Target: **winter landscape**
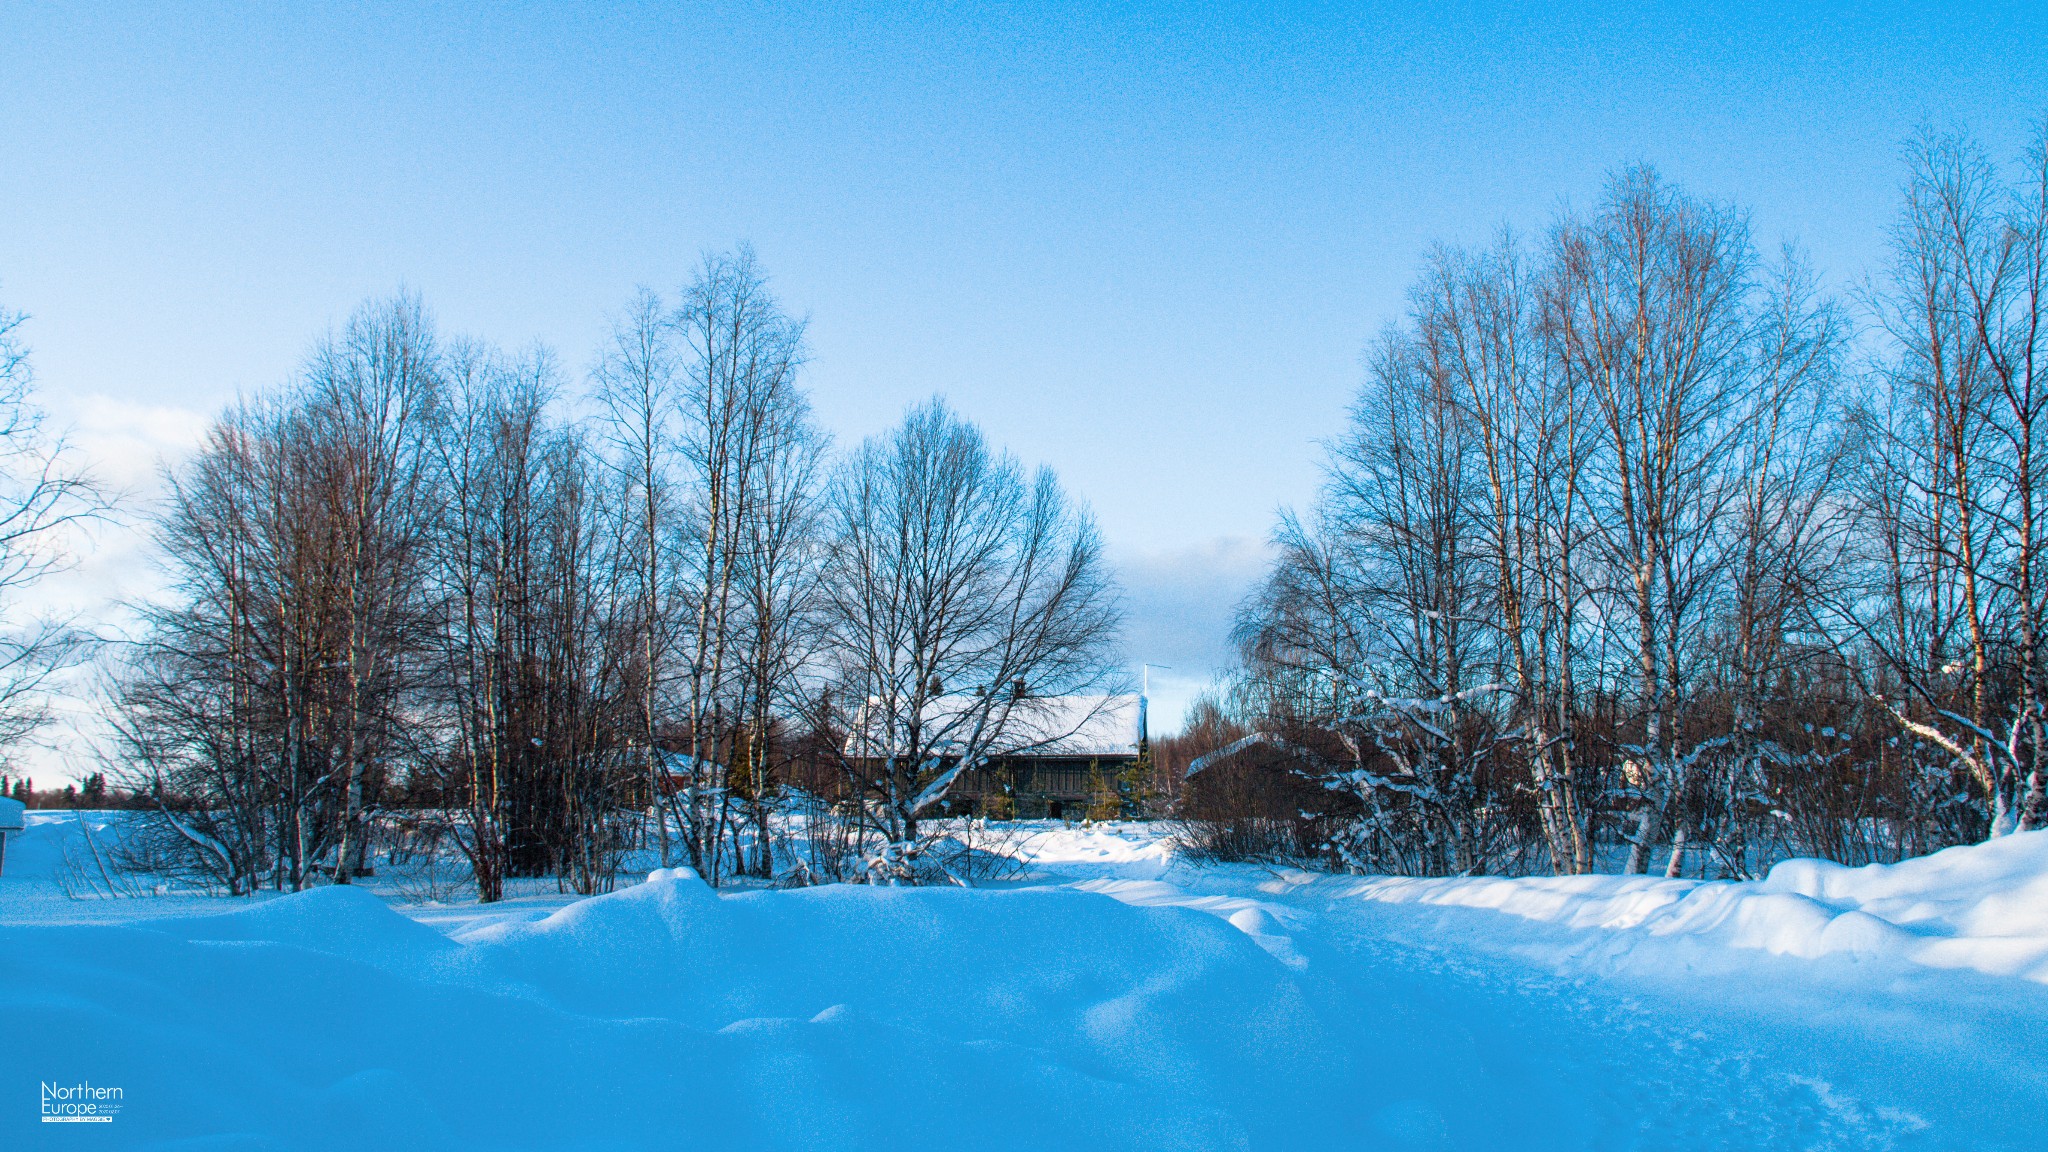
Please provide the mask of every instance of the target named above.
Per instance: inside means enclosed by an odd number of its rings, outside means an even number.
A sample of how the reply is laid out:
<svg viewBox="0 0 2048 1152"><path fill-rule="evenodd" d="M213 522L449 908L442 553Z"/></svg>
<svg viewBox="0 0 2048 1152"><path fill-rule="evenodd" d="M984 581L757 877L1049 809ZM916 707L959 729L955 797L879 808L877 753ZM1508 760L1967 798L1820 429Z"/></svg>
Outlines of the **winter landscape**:
<svg viewBox="0 0 2048 1152"><path fill-rule="evenodd" d="M1630 8L1025 6L850 9L610 4L571 9L345 6L0 9L0 1147L198 1149L2048 1149L2048 10L2020 4L1825 13L1692 4Z"/></svg>

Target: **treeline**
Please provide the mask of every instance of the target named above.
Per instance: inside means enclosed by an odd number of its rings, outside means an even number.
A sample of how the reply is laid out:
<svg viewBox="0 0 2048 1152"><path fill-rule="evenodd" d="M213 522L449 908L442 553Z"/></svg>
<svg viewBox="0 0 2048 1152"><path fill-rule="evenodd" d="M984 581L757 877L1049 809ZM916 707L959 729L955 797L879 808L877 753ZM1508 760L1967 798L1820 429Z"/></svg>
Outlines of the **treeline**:
<svg viewBox="0 0 2048 1152"><path fill-rule="evenodd" d="M1430 252L1403 321L1373 341L1351 423L1330 446L1320 498L1276 529L1279 561L1240 615L1241 675L1190 729L1205 736L1185 803L1197 845L1224 854L1313 856L1361 870L1418 874L1598 870L1748 877L1790 853L1859 862L1887 860L2044 824L2043 488L2048 410L2048 154L2039 135L2016 170L2000 167L1971 139L1929 133L1915 140L1885 268L1846 300L1829 296L1795 254L1760 255L1741 209L1701 198L1638 166L1616 174L1596 206L1563 212L1543 235Z"/></svg>
<svg viewBox="0 0 2048 1152"><path fill-rule="evenodd" d="M32 777L14 778L0 774L0 795L21 802L27 809L115 809L140 807L145 803L142 799L120 789L110 787L105 772L89 773L82 785L67 783L62 788L36 789Z"/></svg>
<svg viewBox="0 0 2048 1152"><path fill-rule="evenodd" d="M117 706L122 781L153 804L136 853L150 865L238 891L346 881L369 872L380 812L436 819L469 863L481 899L499 899L509 878L551 876L583 893L610 889L625 853L642 847L717 884L732 874L891 881L929 878L933 816L958 772L985 759L1040 699L1096 687L1112 675L1117 609L1092 522L1045 470L1030 475L937 400L913 410L897 429L835 457L801 387L805 338L745 249L709 258L673 300L644 292L622 311L580 389L545 348L515 353L438 335L419 301L403 298L368 305L316 348L288 386L235 405L175 473L156 528L171 582L129 659ZM798 859L777 859L776 815L808 817L811 849Z"/></svg>

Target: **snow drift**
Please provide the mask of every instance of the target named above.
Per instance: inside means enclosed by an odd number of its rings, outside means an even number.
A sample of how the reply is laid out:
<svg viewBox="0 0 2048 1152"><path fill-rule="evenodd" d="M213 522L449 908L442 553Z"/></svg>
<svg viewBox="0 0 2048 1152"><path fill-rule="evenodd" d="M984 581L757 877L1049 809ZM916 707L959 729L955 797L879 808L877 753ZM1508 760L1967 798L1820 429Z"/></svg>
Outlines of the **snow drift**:
<svg viewBox="0 0 2048 1152"><path fill-rule="evenodd" d="M2033 1148L2048 1078L2037 1057L2048 1028L2048 833L2032 833L1878 869L1795 861L1740 885L1618 877L1432 880L1348 877L1178 861L1159 826L1025 827L1032 880L987 890L834 888L718 894L680 869L605 898L532 896L493 906L405 906L353 886L257 900L184 895L75 901L47 879L82 822L32 812L19 871L0 879L0 1101L0 1147L691 1149L1891 1148ZM82 1081L124 1089L119 1120L88 1132L35 1122L34 1085Z"/></svg>
<svg viewBox="0 0 2048 1152"><path fill-rule="evenodd" d="M697 880L668 876L614 895L579 902L537 923L493 926L454 941L395 912L360 888L321 889L226 914L133 925L0 928L0 1013L11 1035L35 1038L0 1051L6 1084L78 1078L125 1086L127 1104L112 1135L124 1146L202 1137L218 1147L763 1148L975 1147L1223 1148L1328 1135L1291 1128L1332 1083L1331 1045L1284 968L1228 924L1189 910L1139 908L1073 891L890 890L842 887L718 897Z"/></svg>
<svg viewBox="0 0 2048 1152"><path fill-rule="evenodd" d="M1852 868L1806 858L1780 863L1758 882L1729 882L1610 876L1435 880L1372 878L1345 885L1343 895L1374 901L1492 909L1525 919L1577 928L1673 939L1808 958L1836 955L1907 962L1935 968L1961 968L2048 984L2048 831L2035 831L1896 863Z"/></svg>

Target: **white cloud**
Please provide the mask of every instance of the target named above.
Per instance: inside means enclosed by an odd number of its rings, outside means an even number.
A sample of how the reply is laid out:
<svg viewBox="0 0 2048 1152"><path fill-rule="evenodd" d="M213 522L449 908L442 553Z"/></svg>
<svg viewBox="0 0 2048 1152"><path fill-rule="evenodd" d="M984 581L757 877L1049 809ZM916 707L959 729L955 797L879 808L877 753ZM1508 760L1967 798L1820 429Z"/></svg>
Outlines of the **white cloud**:
<svg viewBox="0 0 2048 1152"><path fill-rule="evenodd" d="M1130 660L1164 666L1151 672L1151 726L1155 735L1177 731L1189 703L1235 660L1230 635L1237 606L1265 572L1270 561L1270 549L1263 541L1243 536L1219 536L1191 546L1149 551L1115 550L1110 557L1126 592L1125 647Z"/></svg>
<svg viewBox="0 0 2048 1152"><path fill-rule="evenodd" d="M158 572L149 555L148 516L162 495L162 470L183 461L200 443L212 417L181 406L138 404L92 394L76 401L52 403L52 425L61 429L75 458L116 502L109 516L72 534L65 544L76 562L46 579L34 592L33 603L47 610L77 613L88 627L122 627L127 617L119 605L154 593Z"/></svg>
<svg viewBox="0 0 2048 1152"><path fill-rule="evenodd" d="M22 593L17 605L24 613L75 617L79 626L116 638L132 633L134 619L127 605L150 598L160 589L161 571L153 559L146 522L161 493L163 469L181 462L200 444L210 420L209 415L181 406L137 404L97 394L76 399L52 398L49 403L52 429L61 431L75 459L116 500L112 514L93 524L68 531L59 545L73 560ZM94 686L93 668L69 673L56 703L57 720L43 736L44 746L24 749L16 756L13 771L27 773L41 788L79 779L96 768L94 748L107 732Z"/></svg>

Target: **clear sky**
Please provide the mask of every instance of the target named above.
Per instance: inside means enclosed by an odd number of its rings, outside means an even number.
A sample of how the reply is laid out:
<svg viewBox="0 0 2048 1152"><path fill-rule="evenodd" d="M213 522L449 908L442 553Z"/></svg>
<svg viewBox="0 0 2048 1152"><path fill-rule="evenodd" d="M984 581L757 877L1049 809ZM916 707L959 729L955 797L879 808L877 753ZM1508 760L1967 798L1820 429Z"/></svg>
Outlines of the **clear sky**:
<svg viewBox="0 0 2048 1152"><path fill-rule="evenodd" d="M607 316L639 285L673 289L704 249L751 241L788 305L812 318L810 385L823 420L843 442L883 429L916 399L940 392L1025 460L1049 462L1096 509L1131 597L1131 657L1173 666L1153 679L1168 715L1226 655L1230 608L1256 574L1275 509L1313 494L1318 440L1339 430L1366 338L1397 315L1424 245L1482 240L1502 222L1539 231L1561 203L1590 201L1613 166L1644 158L1696 191L1749 205L1762 243L1796 238L1836 286L1852 284L1874 263L1901 177L1897 145L1920 122L1969 127L2007 156L2048 108L2048 5L1522 4L1105 6L733 5L84 5L0 4L0 304L25 311L45 399L110 476L144 490L153 460L190 442L209 411L289 373L311 339L365 298L405 286L422 293L446 330L518 345L543 339L573 368L586 365ZM71 586L89 600L147 579L132 540L115 531Z"/></svg>

